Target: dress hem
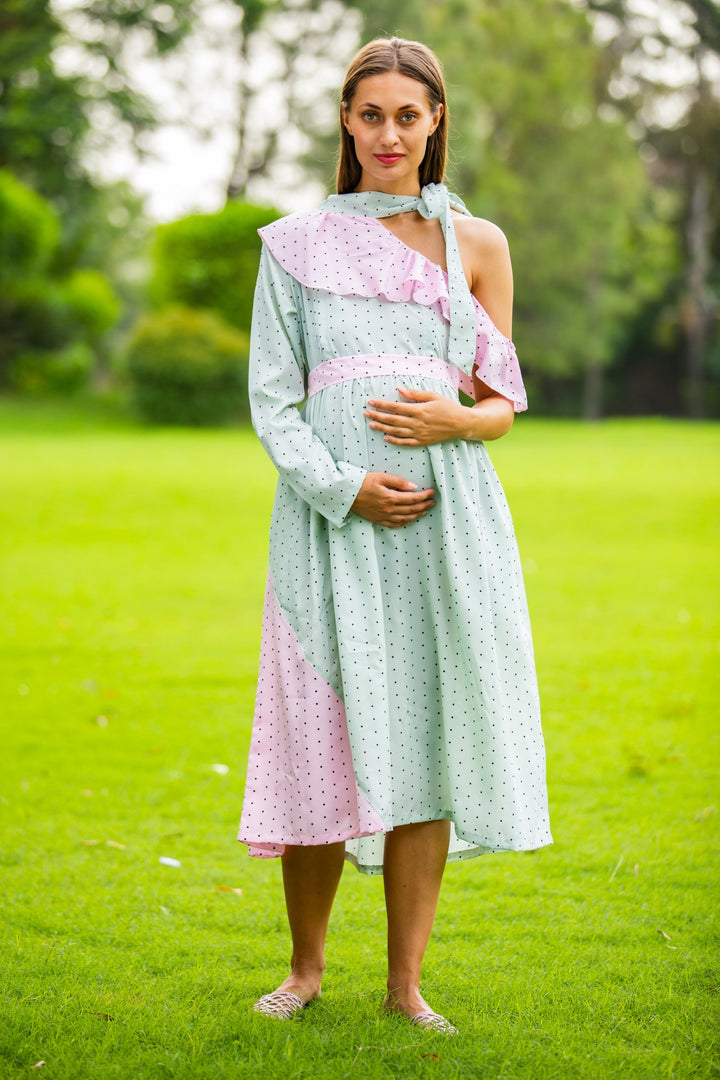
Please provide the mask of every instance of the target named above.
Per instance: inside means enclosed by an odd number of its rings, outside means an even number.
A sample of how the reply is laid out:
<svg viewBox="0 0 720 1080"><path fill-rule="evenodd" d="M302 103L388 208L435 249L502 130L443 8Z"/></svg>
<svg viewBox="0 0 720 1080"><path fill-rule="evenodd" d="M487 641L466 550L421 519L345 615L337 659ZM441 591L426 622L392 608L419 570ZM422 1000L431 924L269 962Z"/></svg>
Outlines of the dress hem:
<svg viewBox="0 0 720 1080"><path fill-rule="evenodd" d="M509 844L497 844L493 845L476 841L476 837L461 834L451 816L447 814L430 819L423 818L413 821L399 823L395 827L410 824L418 824L431 820L450 820L455 827L455 834L458 840L473 845L466 850L449 851L446 859L447 863L474 858L484 854L511 852L534 852L553 844L553 838L547 834L540 838L514 846ZM248 846L250 858L276 858L281 856L285 847L290 845L286 840L249 841L238 836L237 841ZM387 835L392 829L343 836L336 839L325 840L295 845L308 847L323 846L381 835ZM345 860L354 866L360 873L371 876L383 875L383 864L362 863L354 853L345 851Z"/></svg>

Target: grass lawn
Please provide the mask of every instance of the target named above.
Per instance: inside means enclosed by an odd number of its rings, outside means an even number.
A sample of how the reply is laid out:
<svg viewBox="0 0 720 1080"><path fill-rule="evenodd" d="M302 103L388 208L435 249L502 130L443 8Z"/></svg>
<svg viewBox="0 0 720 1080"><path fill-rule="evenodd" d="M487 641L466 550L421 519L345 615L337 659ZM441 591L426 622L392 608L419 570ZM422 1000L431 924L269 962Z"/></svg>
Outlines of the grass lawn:
<svg viewBox="0 0 720 1080"><path fill-rule="evenodd" d="M331 927L325 995L300 1018L285 1025L252 1015L249 1006L284 974L288 951L278 863L250 860L236 841L256 674L273 470L249 431L147 430L107 413L0 401L0 436L4 646L0 660L3 720L0 1076L72 1080L200 1078L345 1078L486 1077L498 1080L707 1078L720 1076L718 693L720 642L717 608L720 427L660 421L612 421L593 426L520 418L510 436L489 448L511 501L526 572L543 703L555 845L538 853L489 856L449 866L426 967L425 994L463 1033L451 1041L379 1015L384 980L383 884L347 867Z"/></svg>

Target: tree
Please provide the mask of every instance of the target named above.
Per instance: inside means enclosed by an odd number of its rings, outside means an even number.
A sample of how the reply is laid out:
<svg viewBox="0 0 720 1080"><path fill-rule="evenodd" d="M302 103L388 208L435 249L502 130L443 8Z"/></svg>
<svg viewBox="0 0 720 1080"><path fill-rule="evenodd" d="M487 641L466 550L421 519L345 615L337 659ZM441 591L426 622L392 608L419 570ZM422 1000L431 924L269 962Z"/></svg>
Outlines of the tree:
<svg viewBox="0 0 720 1080"><path fill-rule="evenodd" d="M688 414L698 418L706 409L706 388L714 337L717 342L720 244L720 149L720 82L717 75L720 52L720 6L712 0L669 1L638 4L636 0L586 0L607 46L606 100L632 119L640 131L656 182L677 193L676 227L682 238L683 264L678 290L677 324L685 339L685 403ZM681 82L674 76L681 71Z"/></svg>
<svg viewBox="0 0 720 1080"><path fill-rule="evenodd" d="M50 204L8 172L0 169L0 361L0 385L29 389L71 388L87 378L105 334L118 318L119 302L106 278L94 269L76 269L63 276L54 275L52 268L60 230L57 216Z"/></svg>
<svg viewBox="0 0 720 1080"><path fill-rule="evenodd" d="M104 185L97 181L85 165L89 147L100 148L124 129L137 144L158 119L148 100L133 87L132 59L140 47L147 51L166 52L177 46L191 27L195 0L170 0L158 5L145 0L66 0L55 9L48 0L5 0L0 7L0 165L51 202L61 224L60 239L53 252L53 273L64 274L75 266L104 266L123 289L125 285L115 268L126 260L125 239L130 239L137 245L146 230L140 200L132 195L126 184Z"/></svg>
<svg viewBox="0 0 720 1080"><path fill-rule="evenodd" d="M652 224L650 187L643 164L621 117L599 109L595 86L602 57L586 15L562 0L536 0L529 20L527 0L507 0L501 5L464 0L427 0L395 23L396 32L425 40L443 60L448 74L453 127L451 180L475 212L496 221L509 236L517 275L516 340L530 377L545 375L584 377L584 414L595 417L601 410L601 373L613 356L624 325L644 299L636 287L640 276L645 293L661 291L672 257L669 233Z"/></svg>
<svg viewBox="0 0 720 1080"><path fill-rule="evenodd" d="M325 149L322 135L335 125L336 108L333 100L347 60L356 45L360 19L354 9L336 0L294 0L280 4L267 0L238 3L243 13L237 32L241 62L237 90L237 148L228 184L228 197L267 202L268 180L282 184L285 174L292 174L292 186L297 187L297 161L312 162L308 172L317 175L318 165L316 157L319 148ZM327 162L320 162L320 172L327 172Z"/></svg>
<svg viewBox="0 0 720 1080"><path fill-rule="evenodd" d="M254 289L261 244L256 230L279 216L279 212L269 207L259 207L231 200L220 212L212 214L195 214L157 227L154 248L154 273L151 290L155 305L160 307L173 304L212 310L231 325L247 331L250 327Z"/></svg>
<svg viewBox="0 0 720 1080"><path fill-rule="evenodd" d="M64 3L59 16L47 0L5 0L0 11L0 167L8 168L45 197L53 199L64 213L75 204L73 188L79 186L83 195L91 182L81 160L88 139L106 139L116 125L124 125L137 137L157 122L149 101L134 88L130 73L132 49L142 42L144 48L164 52L176 47L191 27L194 0L170 0L160 5L143 0L94 0L90 3ZM105 109L105 124L97 123Z"/></svg>

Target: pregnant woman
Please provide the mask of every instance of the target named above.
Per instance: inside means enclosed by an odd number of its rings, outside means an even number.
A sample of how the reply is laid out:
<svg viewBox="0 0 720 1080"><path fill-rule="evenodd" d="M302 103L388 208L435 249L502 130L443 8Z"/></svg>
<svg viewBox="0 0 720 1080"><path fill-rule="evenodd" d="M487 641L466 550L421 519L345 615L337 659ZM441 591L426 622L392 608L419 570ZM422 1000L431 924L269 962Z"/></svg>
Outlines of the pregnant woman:
<svg viewBox="0 0 720 1080"><path fill-rule="evenodd" d="M255 1004L256 1011L287 1019L320 995L329 916L345 858L365 873L384 874L388 929L388 978L384 1007L425 1028L454 1034L456 1029L422 999L420 976L446 862L493 851L535 849L550 843L544 751L526 598L509 509L483 443L503 436L526 401L511 335L512 275L506 239L496 225L473 216L444 185L448 118L444 80L435 54L419 43L395 38L371 41L353 59L342 89L338 190L314 210L290 215L265 227L252 330L250 390L254 428L280 474L273 509L256 710L239 838L255 857L281 856L292 949L290 975ZM463 405L458 388L475 401Z"/></svg>

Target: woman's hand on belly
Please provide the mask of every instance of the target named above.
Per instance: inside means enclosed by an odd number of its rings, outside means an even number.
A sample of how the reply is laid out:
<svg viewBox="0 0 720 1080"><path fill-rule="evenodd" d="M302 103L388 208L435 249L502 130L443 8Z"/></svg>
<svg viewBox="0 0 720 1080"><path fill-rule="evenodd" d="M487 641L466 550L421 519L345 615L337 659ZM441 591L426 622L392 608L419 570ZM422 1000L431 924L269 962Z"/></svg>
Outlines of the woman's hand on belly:
<svg viewBox="0 0 720 1080"><path fill-rule="evenodd" d="M435 504L433 498L433 489L415 490L416 485L406 479L386 473L376 472L367 472L351 509L357 514L376 524L388 527L400 527L411 523L426 513Z"/></svg>
<svg viewBox="0 0 720 1080"><path fill-rule="evenodd" d="M444 395L428 391L407 389L399 387L399 391L408 401L396 402L371 399L364 414L369 420L370 428L383 432L386 441L397 445L412 446L426 446L447 440L467 437L468 407Z"/></svg>

